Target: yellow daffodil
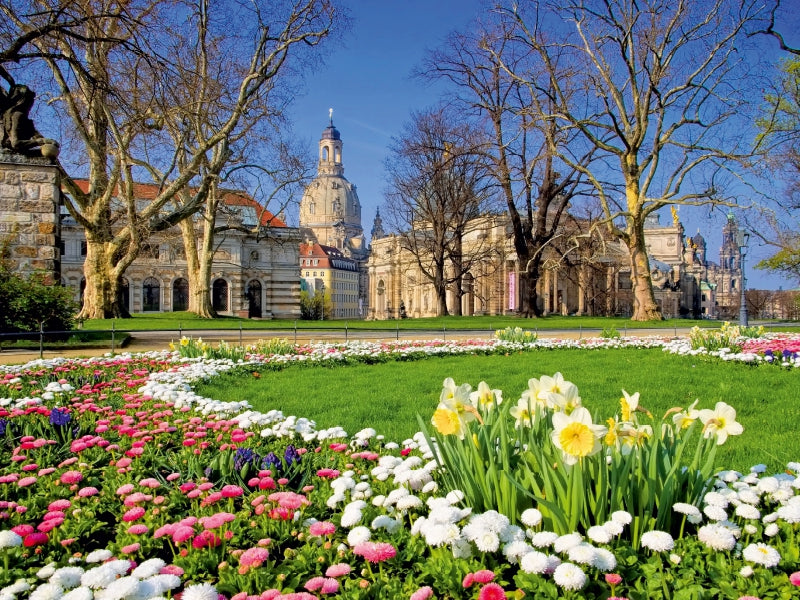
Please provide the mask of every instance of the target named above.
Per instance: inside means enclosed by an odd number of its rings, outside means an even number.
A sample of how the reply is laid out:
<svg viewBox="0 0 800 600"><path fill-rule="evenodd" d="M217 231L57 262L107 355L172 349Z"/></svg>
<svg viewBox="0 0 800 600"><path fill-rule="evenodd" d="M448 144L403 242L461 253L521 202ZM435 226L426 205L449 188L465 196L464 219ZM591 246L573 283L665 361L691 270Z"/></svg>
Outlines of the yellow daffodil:
<svg viewBox="0 0 800 600"><path fill-rule="evenodd" d="M704 437L708 438L712 436L716 437L717 444L720 445L724 443L729 435L740 435L743 431L743 426L736 421L736 410L729 405L723 402L717 402L714 409L704 409L699 411L698 417L704 426L703 431Z"/></svg>
<svg viewBox="0 0 800 600"><path fill-rule="evenodd" d="M457 435L463 440L465 429L464 422L456 412L445 408L438 408L434 413L431 422L438 432L444 435Z"/></svg>
<svg viewBox="0 0 800 600"><path fill-rule="evenodd" d="M606 426L593 424L589 411L583 407L578 407L569 414L558 412L553 414L553 425L554 429L551 435L552 442L562 451L564 463L569 465L577 463L579 459L596 454L601 448L600 439L604 437L607 432Z"/></svg>

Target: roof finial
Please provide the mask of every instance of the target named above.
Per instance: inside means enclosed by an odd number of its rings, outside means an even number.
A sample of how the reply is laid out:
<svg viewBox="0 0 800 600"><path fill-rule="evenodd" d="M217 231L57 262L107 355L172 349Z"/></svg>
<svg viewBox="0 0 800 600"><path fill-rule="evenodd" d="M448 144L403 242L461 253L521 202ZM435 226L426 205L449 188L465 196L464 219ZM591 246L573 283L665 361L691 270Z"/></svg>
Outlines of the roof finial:
<svg viewBox="0 0 800 600"><path fill-rule="evenodd" d="M329 114L330 126L333 126L332 119L333 112L333 108L329 108Z"/></svg>

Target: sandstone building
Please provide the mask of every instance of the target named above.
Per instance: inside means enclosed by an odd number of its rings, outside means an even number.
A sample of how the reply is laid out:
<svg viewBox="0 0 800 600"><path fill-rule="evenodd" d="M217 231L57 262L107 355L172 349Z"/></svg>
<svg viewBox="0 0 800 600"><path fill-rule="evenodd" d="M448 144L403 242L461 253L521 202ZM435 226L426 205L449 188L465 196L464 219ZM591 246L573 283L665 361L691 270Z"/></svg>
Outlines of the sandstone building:
<svg viewBox="0 0 800 600"><path fill-rule="evenodd" d="M663 225L655 214L647 223L645 234L650 254L650 266L657 301L665 317L730 318L738 312L741 281L741 256L736 241L738 227L732 216L725 225L719 265L706 258L706 242L699 233L691 238L684 238L684 228L675 216L671 224ZM563 228L562 245L549 247L545 252L544 271L538 285L539 306L544 314L611 315L628 316L632 314L633 295L627 249L619 241L572 235L569 228L580 228L579 220L571 219ZM374 229L368 268L369 294L369 319L401 318L401 306L409 317L436 317L437 305L433 285L422 272L415 257L403 246L400 236L383 234L379 215ZM469 253L470 246L492 247L491 259L485 259L462 280L461 312L465 315L495 315L515 313L520 304L518 289L520 266L515 254L507 215L481 217L482 222L468 228L471 232L464 240L465 253ZM451 310L456 299L454 289L448 289L448 306Z"/></svg>
<svg viewBox="0 0 800 600"><path fill-rule="evenodd" d="M247 229L250 233L233 229L217 235L211 282L212 305L220 315L260 318L300 318L299 302L300 282L298 271L300 232L269 212L247 194L241 191L223 190L223 200L217 218L220 223L228 221ZM189 294L185 254L179 230L175 228L153 235L143 247L138 258L127 270L123 281L122 304L132 313L181 311L187 309ZM80 299L85 283L83 268L86 246L83 230L64 209L61 215L61 235L60 246L62 283L75 291L76 299ZM145 202L157 193L156 185L138 183L135 192Z"/></svg>

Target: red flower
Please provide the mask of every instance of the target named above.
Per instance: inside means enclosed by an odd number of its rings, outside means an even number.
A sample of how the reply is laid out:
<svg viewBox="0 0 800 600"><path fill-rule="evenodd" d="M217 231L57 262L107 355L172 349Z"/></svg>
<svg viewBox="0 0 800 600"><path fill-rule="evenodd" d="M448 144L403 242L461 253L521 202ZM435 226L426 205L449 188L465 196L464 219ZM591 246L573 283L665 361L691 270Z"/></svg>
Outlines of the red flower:
<svg viewBox="0 0 800 600"><path fill-rule="evenodd" d="M46 533L38 532L32 532L23 537L23 545L26 547L31 547L45 544L49 541L49 537Z"/></svg>

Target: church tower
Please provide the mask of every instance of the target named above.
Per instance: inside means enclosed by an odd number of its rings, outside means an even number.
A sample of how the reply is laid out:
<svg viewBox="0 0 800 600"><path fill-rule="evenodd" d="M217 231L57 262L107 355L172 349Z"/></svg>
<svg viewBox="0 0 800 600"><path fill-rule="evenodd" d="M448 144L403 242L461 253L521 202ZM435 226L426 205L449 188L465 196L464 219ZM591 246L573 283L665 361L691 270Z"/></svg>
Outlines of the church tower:
<svg viewBox="0 0 800 600"><path fill-rule="evenodd" d="M361 220L361 207L355 186L345 178L342 158L343 146L340 133L333 124L331 108L329 124L323 131L319 143L318 174L306 189L300 205L299 224L303 235L310 241L337 248L346 256L358 260L363 255L365 261L367 252Z"/></svg>
<svg viewBox="0 0 800 600"><path fill-rule="evenodd" d="M329 123L322 133L319 143L318 172L305 191L300 204L299 224L306 256L301 257L301 274L310 288L328 291L333 305L332 318L358 317L366 314L368 289L366 264L369 254L361 222L361 207L355 186L344 177L343 144L339 130L333 124L331 108L329 115Z"/></svg>

